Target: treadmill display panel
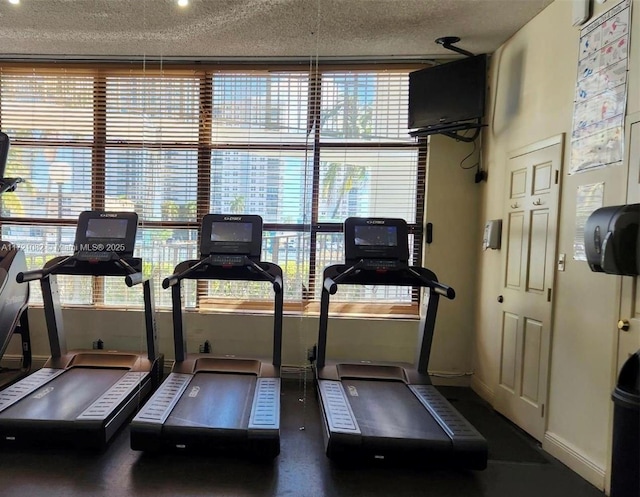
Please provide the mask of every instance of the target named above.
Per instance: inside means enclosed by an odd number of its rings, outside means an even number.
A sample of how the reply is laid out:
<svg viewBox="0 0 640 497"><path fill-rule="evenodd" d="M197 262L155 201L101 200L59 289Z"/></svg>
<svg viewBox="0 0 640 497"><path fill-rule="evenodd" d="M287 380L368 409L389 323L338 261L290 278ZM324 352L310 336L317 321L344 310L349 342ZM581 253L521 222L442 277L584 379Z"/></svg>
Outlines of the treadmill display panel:
<svg viewBox="0 0 640 497"><path fill-rule="evenodd" d="M252 238L252 223L227 222L213 222L211 228L211 242L251 242Z"/></svg>
<svg viewBox="0 0 640 497"><path fill-rule="evenodd" d="M98 219L89 219L87 226L86 237L88 238L111 239L122 239L126 238L126 234L128 222L128 219L115 219L102 218Z"/></svg>
<svg viewBox="0 0 640 497"><path fill-rule="evenodd" d="M220 255L240 255L259 260L261 255L262 235L262 217L255 215L235 215L207 214L202 220L200 252L202 257L207 257L213 254Z"/></svg>
<svg viewBox="0 0 640 497"><path fill-rule="evenodd" d="M132 256L134 251L137 230L138 216L133 212L117 212L85 211L80 214L76 231L75 252L89 253L114 252L124 256Z"/></svg>
<svg viewBox="0 0 640 497"><path fill-rule="evenodd" d="M345 260L352 262L360 260L386 260L407 263L409 258L408 241L408 228L406 223L403 219L393 218L364 218L352 217L345 220L344 226L345 246Z"/></svg>
<svg viewBox="0 0 640 497"><path fill-rule="evenodd" d="M381 246L392 247L397 246L397 226L356 226L355 228L355 236L354 240L356 245L361 246Z"/></svg>

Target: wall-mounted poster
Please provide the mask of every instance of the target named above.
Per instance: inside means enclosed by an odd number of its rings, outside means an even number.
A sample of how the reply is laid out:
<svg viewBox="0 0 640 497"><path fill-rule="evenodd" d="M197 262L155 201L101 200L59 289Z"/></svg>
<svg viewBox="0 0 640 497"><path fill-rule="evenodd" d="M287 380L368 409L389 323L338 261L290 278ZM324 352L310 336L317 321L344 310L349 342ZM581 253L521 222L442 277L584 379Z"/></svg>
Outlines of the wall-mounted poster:
<svg viewBox="0 0 640 497"><path fill-rule="evenodd" d="M580 49L572 128L570 174L621 164L623 159L624 147L624 120L627 96L627 80L629 45L629 27L631 16L631 0L625 0L584 27L580 34Z"/></svg>
<svg viewBox="0 0 640 497"><path fill-rule="evenodd" d="M574 260L587 261L584 239L584 230L586 222L590 215L597 209L603 207L604 195L604 183L600 182L595 184L581 185L578 187L576 195L576 221L574 243L574 252L573 256Z"/></svg>

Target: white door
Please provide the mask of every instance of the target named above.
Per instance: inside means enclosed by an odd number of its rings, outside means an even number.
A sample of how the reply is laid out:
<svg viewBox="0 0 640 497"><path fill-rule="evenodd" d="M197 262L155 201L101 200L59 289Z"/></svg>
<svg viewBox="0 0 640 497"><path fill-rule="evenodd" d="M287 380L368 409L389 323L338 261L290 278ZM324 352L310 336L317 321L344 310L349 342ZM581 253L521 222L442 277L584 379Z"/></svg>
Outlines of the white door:
<svg viewBox="0 0 640 497"><path fill-rule="evenodd" d="M503 228L503 288L499 299L502 313L501 326L501 356L499 381L494 408L541 442L546 427L545 416L550 350L554 273L555 269L559 193L563 148L563 135L540 142L512 154L508 162Z"/></svg>
<svg viewBox="0 0 640 497"><path fill-rule="evenodd" d="M618 336L617 365L616 372L618 372L628 357L640 348L640 277L623 276L622 281L621 306ZM627 121L629 132L627 136L627 158L629 166L629 175L627 195L627 204L640 203L640 113L630 116Z"/></svg>

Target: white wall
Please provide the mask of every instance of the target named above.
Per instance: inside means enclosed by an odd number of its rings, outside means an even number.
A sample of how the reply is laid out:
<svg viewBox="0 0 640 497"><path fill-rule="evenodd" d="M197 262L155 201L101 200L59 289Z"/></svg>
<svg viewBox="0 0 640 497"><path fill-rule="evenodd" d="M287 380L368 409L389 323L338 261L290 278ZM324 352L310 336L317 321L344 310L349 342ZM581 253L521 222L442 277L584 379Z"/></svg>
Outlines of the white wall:
<svg viewBox="0 0 640 497"><path fill-rule="evenodd" d="M440 299L437 326L430 363L430 370L458 373L473 373L472 354L475 325L474 321L476 300L476 275L478 259L481 249L481 229L479 223L479 206L481 185L474 182L476 169L462 169L476 164L479 150L472 145L441 135L435 135L430 138L429 148L427 192L425 222L433 222L433 243L425 246L423 265L434 271L441 282L454 288L456 292L455 300Z"/></svg>
<svg viewBox="0 0 640 497"><path fill-rule="evenodd" d="M616 380L611 367L614 352L616 323L618 316L618 278L590 272L586 263L572 260L576 220L576 190L579 185L605 182L605 205L624 203L627 165L567 176L570 147L565 148L565 170L562 176L558 252L567 254L566 270L556 274L547 432L542 446L601 489L606 487L611 420L611 391ZM557 0L509 40L493 55L491 71L490 127L485 135L484 162L490 176L482 192L481 219L501 218L506 165L509 152L563 132L568 144L570 140L574 88L576 81L579 29L571 26L571 1ZM474 352L477 374L472 385L490 401L498 383L500 343L500 314L496 297L500 293L501 253L485 252L481 257L479 267L476 346ZM639 52L640 48L640 12L634 13L628 113L638 111L640 104ZM596 15L613 6L613 2L604 5L596 4Z"/></svg>
<svg viewBox="0 0 640 497"><path fill-rule="evenodd" d="M328 350L328 357L339 359L411 362L415 359L418 321L405 319L361 319L337 318L330 320ZM190 352L197 352L200 344L209 339L215 354L230 354L263 357L271 355L271 341L272 319L267 316L243 316L224 314L190 312L185 314L184 324L188 339L187 347ZM63 313L68 349L90 349L94 340L103 339L106 349L142 351L146 350L142 313L137 311L100 310L98 320L94 311L87 309L66 309ZM298 366L305 364L307 350L316 342L318 330L318 317L285 316L283 330L283 365ZM435 345L433 367L440 372L463 372L468 370L469 350L466 345L472 330L467 326L465 341L455 348L443 337L437 340L443 344ZM49 345L46 333L44 314L41 308L32 308L29 312L32 335L32 345L35 361L41 363L49 354ZM174 359L171 313L163 311L157 313L159 348L169 362ZM8 351L7 356L14 358L19 350L17 341ZM436 334L446 334L446 327L440 325ZM467 382L464 377L454 384L463 384Z"/></svg>

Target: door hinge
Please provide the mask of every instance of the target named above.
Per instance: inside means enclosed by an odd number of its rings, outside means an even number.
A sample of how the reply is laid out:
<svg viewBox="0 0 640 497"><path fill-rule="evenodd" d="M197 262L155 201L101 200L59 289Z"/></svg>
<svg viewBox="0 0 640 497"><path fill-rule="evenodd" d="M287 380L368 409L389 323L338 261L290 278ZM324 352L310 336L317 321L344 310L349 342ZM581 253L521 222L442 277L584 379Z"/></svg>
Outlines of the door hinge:
<svg viewBox="0 0 640 497"><path fill-rule="evenodd" d="M549 288L547 290L547 302L551 302L552 290L553 289Z"/></svg>
<svg viewBox="0 0 640 497"><path fill-rule="evenodd" d="M545 414L545 404L542 404L541 407L541 417L544 418Z"/></svg>
<svg viewBox="0 0 640 497"><path fill-rule="evenodd" d="M559 182L559 170L555 170L555 184L557 185Z"/></svg>

